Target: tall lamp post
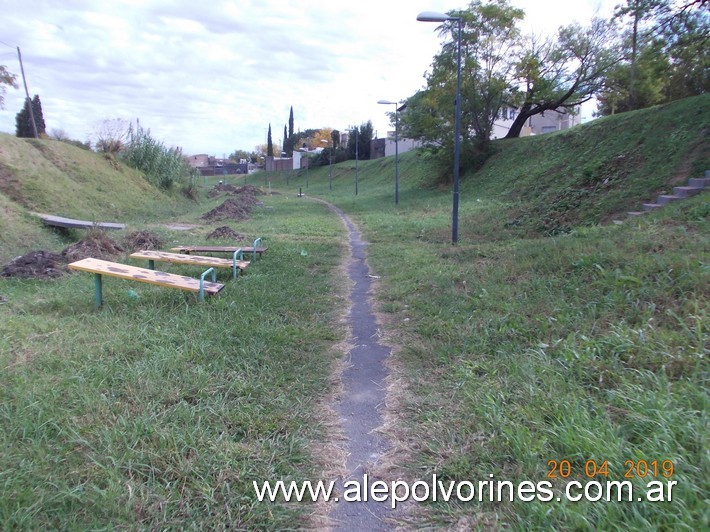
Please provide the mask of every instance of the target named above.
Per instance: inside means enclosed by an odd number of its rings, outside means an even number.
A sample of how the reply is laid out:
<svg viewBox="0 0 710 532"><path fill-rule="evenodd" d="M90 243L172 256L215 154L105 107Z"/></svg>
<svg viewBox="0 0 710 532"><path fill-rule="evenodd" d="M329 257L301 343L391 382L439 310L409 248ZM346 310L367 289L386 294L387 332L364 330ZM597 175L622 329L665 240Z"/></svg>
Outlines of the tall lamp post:
<svg viewBox="0 0 710 532"><path fill-rule="evenodd" d="M321 139L321 142L326 144L329 148L329 190L332 190L332 175L333 153L334 145L331 137L331 140ZM332 148L331 146L332 143Z"/></svg>
<svg viewBox="0 0 710 532"><path fill-rule="evenodd" d="M376 103L386 105L395 105L395 204L397 207L399 201L398 184L398 103L393 101L385 100L380 100Z"/></svg>
<svg viewBox="0 0 710 532"><path fill-rule="evenodd" d="M359 148L359 142L358 140L359 128L355 127L350 131L355 133L355 150L356 162L355 185L355 195L358 195L358 166L359 154L358 150Z"/></svg>
<svg viewBox="0 0 710 532"><path fill-rule="evenodd" d="M458 217L459 195L459 171L460 149L460 119L461 91L460 87L461 83L461 45L462 17L453 17L445 14L434 12L422 12L417 17L417 21L428 22L434 22L441 23L447 21L457 21L458 25L457 46L457 88L455 106L455 136L454 159L454 180L453 201L452 224L452 244L457 244L458 238Z"/></svg>

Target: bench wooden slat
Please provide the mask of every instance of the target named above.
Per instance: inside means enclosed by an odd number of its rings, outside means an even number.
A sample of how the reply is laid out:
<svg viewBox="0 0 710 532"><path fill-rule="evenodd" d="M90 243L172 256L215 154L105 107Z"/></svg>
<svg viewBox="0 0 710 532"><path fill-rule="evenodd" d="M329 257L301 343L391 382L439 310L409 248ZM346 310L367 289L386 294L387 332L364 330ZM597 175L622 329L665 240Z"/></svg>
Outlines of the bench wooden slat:
<svg viewBox="0 0 710 532"><path fill-rule="evenodd" d="M232 253L240 249L245 253L254 253L254 246L178 246L169 249L173 251L181 253L203 252L226 253ZM257 247L255 252L260 254L264 253L267 249L266 247Z"/></svg>
<svg viewBox="0 0 710 532"><path fill-rule="evenodd" d="M199 292L200 286L200 280L194 278L153 270L92 258L87 258L68 264L70 269L142 282L167 287L171 287L193 292ZM214 282L204 281L204 292L212 295L216 294L224 288L223 284Z"/></svg>
<svg viewBox="0 0 710 532"><path fill-rule="evenodd" d="M228 259L195 255L172 253L154 250L143 250L130 254L130 258L142 259L167 262L179 264L195 265L228 268L232 268L233 264L232 259ZM251 262L244 260L237 260L236 265L240 270L244 270Z"/></svg>
<svg viewBox="0 0 710 532"><path fill-rule="evenodd" d="M125 229L125 224L106 222L94 222L74 219L57 216L41 214L38 214L41 220L47 225L66 228L72 228L91 229L95 227L101 229L118 230Z"/></svg>

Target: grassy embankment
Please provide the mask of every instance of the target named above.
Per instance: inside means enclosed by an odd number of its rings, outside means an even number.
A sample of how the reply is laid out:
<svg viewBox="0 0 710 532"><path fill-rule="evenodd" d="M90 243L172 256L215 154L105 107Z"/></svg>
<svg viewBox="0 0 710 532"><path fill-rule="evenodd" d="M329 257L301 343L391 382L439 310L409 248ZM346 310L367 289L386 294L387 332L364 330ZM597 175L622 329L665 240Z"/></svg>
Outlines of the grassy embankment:
<svg viewBox="0 0 710 532"><path fill-rule="evenodd" d="M421 505L417 524L474 526L507 525L522 528L691 528L708 523L708 299L708 192L639 219L626 219L625 213L709 169L710 96L601 120L563 133L497 143L498 151L476 175L465 175L461 189L460 245L450 247L451 193L427 186L438 179L424 157L407 153L400 162L400 207L393 208L394 165L391 159L360 163L360 196L353 197L353 163L335 168L332 192L324 168L309 189L349 211L365 232L374 273L382 276L382 292L377 296L392 342L397 346L390 414L400 423L391 429L399 444L391 459L393 476L429 480L434 473L443 481L513 481L551 481L555 487L553 502L476 502ZM566 481L560 477L559 464L568 460L574 480L631 481L635 489L634 502L556 502ZM676 481L671 502L640 502L650 481Z"/></svg>
<svg viewBox="0 0 710 532"><path fill-rule="evenodd" d="M609 464L609 475L596 480L623 480L626 460L673 461L675 486L672 503L566 503L562 502L421 504L413 517L417 525L510 525L521 528L694 528L706 521L707 477L708 193L622 225L595 225L633 209L681 179L698 176L707 168L707 97L604 120L561 134L503 142L483 170L462 180L460 245L449 246L451 194L436 185L439 177L426 157L408 153L400 160L400 207L393 208L393 160L360 162L360 195L353 196L354 163L337 164L330 192L327 167L310 171L308 193L324 197L348 211L364 230L374 273L382 277L378 300L389 339L397 347L392 366L399 385L390 391L390 434L398 445L390 457L392 477L451 480L547 480L551 460L569 460L575 477L589 460ZM116 281L105 283L106 309L93 312L90 279L82 274L52 281L0 280L0 293L8 299L0 308L0 422L2 435L0 521L25 527L188 526L288 527L305 508L255 503L250 480L319 478L318 445L327 436L315 398L330 388L328 377L342 331L332 325L337 316L342 227L323 206L292 198L305 174L249 176L254 185L269 181L287 194L268 197L250 222L229 225L241 233L264 236L270 248L266 258L214 300L200 306L182 294ZM157 228L169 241L199 242L212 227L200 227L186 234ZM13 202L5 199L46 246L60 247ZM180 221L193 221L217 201L183 210ZM129 209L118 221L145 223L146 213ZM632 479L638 489L651 477ZM92 210L65 213L85 218ZM170 214L153 210L152 221Z"/></svg>

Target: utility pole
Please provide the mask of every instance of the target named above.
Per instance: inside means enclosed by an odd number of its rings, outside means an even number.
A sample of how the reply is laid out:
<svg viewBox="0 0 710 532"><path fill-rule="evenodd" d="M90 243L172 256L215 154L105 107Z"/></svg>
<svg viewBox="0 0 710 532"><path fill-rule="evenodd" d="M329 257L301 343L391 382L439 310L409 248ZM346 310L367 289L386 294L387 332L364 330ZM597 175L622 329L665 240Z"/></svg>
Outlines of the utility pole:
<svg viewBox="0 0 710 532"><path fill-rule="evenodd" d="M23 79L23 83L26 94L27 101L34 134L34 136L37 140L39 137L36 124L31 100L28 89L24 71L21 54L19 46L17 46L18 57L21 69L21 74Z"/></svg>

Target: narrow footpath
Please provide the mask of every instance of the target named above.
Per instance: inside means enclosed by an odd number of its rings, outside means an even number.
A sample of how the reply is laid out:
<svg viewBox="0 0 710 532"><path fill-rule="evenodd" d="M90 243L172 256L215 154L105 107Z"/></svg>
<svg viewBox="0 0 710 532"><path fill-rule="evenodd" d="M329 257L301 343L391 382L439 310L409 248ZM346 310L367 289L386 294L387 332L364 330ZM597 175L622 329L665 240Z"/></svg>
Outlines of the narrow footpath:
<svg viewBox="0 0 710 532"><path fill-rule="evenodd" d="M342 499L344 483L348 495L355 493L351 484L345 484L349 481L358 481L364 500L365 476L370 487L376 479L374 466L389 446L386 440L375 430L383 424L380 410L385 405L385 379L387 371L384 363L391 349L378 343L378 326L369 298L371 279L366 259L366 244L357 228L342 210L329 204L329 208L337 214L347 228L351 253L347 269L352 288L349 297L352 306L347 322L350 328L353 347L348 354L347 365L341 377L344 391L338 410L343 430L347 438L347 476L338 487L341 497L329 515L335 530L361 531L389 530L395 527L385 520L392 515L387 501L377 502L370 500L359 502L347 502Z"/></svg>

